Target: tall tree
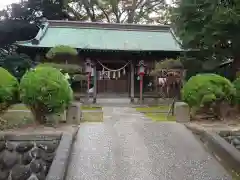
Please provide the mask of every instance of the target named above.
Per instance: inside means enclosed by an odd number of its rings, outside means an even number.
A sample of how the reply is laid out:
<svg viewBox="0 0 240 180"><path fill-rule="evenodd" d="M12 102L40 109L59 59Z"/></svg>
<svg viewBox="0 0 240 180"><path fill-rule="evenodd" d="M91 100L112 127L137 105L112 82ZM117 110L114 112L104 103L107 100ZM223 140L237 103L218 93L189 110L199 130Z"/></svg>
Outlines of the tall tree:
<svg viewBox="0 0 240 180"><path fill-rule="evenodd" d="M45 17L48 19L62 19L69 18L66 13L65 10L65 6L66 8L65 2L68 2L68 0L54 0L56 1L50 0L23 0L19 3L13 3L8 6L0 12L0 15L6 19L13 19L29 21L37 21L43 17Z"/></svg>
<svg viewBox="0 0 240 180"><path fill-rule="evenodd" d="M6 69L19 80L20 80L23 75L24 75L26 71L35 66L35 64L30 58L30 57L24 54L18 54L14 53L10 54L6 54L2 53L1 55L0 62L0 66Z"/></svg>
<svg viewBox="0 0 240 180"><path fill-rule="evenodd" d="M164 22L164 15L166 8L166 4L164 0L89 0L91 1L85 0L73 0L71 6L74 11L80 13L85 14L85 17L92 21L100 21L120 23L160 23Z"/></svg>
<svg viewBox="0 0 240 180"><path fill-rule="evenodd" d="M28 40L31 39L36 36L37 33L39 29L36 24L30 24L29 22L20 20L2 20L4 21L0 21L0 48L2 48L8 51L9 51L9 46L15 42L18 41Z"/></svg>
<svg viewBox="0 0 240 180"><path fill-rule="evenodd" d="M19 54L15 53L16 47L12 44L17 41L22 41L31 39L36 36L36 32L37 33L39 29L36 25L37 24L30 24L30 23L26 21L16 20L2 20L4 21L0 21L0 66L6 69L12 74L19 80L26 71L27 70L33 66L35 64L31 61L30 57L24 54Z"/></svg>
<svg viewBox="0 0 240 180"><path fill-rule="evenodd" d="M204 55L204 60L210 60L209 64L215 64L215 62L220 62L225 60L228 58L233 58L234 60L233 67L235 72L240 66L240 53L239 49L240 45L240 0L220 0L182 0L177 2L175 8L173 8L172 13L171 19L173 23L173 26L177 35L180 39L182 41L183 47L190 49L195 49L199 50L197 54L201 54L202 58Z"/></svg>

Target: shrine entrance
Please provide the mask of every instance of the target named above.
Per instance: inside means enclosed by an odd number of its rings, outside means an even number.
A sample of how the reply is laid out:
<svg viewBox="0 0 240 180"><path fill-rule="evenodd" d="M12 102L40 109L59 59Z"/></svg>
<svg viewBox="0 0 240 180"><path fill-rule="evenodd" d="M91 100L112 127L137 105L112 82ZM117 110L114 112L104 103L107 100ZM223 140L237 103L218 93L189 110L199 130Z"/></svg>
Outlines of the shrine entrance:
<svg viewBox="0 0 240 180"><path fill-rule="evenodd" d="M127 61L121 62L105 62L97 61L97 93L98 95L105 94L115 94L120 95L122 94L129 95L130 85L130 72L129 63L131 63Z"/></svg>

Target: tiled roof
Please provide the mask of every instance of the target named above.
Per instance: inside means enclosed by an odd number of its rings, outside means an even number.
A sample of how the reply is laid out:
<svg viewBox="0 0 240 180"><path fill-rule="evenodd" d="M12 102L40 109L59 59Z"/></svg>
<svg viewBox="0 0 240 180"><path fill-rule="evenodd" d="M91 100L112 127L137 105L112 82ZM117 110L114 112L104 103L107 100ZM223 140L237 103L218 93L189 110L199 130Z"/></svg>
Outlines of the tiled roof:
<svg viewBox="0 0 240 180"><path fill-rule="evenodd" d="M67 45L75 48L82 49L105 50L112 50L135 51L180 51L182 50L174 35L171 31L171 27L160 25L161 26L139 25L117 24L89 23L78 22L64 21L47 21L34 39L29 41L17 42L17 44L21 46L36 47L53 47L57 45Z"/></svg>

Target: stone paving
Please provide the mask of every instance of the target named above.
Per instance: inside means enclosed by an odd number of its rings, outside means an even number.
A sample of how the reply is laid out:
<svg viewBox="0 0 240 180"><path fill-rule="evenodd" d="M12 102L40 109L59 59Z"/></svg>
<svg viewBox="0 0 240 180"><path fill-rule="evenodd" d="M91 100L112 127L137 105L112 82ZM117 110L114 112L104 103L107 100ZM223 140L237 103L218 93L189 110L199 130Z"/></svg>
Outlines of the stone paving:
<svg viewBox="0 0 240 180"><path fill-rule="evenodd" d="M103 107L104 117L104 122L100 123L81 123L76 140L73 146L73 151L66 179L69 180L228 180L232 179L225 170L209 153L205 151L203 147L199 142L184 125L172 122L159 123L153 122L144 117L141 113L136 112L134 108L114 107Z"/></svg>

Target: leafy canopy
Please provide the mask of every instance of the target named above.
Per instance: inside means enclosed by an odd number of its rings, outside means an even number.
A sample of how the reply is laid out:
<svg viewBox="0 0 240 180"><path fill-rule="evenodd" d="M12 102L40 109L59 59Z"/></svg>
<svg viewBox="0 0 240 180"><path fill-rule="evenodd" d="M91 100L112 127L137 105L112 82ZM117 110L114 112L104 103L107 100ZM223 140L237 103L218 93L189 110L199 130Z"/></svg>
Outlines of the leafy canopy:
<svg viewBox="0 0 240 180"><path fill-rule="evenodd" d="M240 56L239 48L240 46L240 0L230 0L232 1L224 0L182 0L177 2L176 7L172 9L171 18L175 32L180 39L182 43L184 48L191 49L196 49L201 50L196 53L195 57L200 59L202 61L215 61L212 63L220 63L228 58L233 58L237 61L239 61L238 57Z"/></svg>
<svg viewBox="0 0 240 180"><path fill-rule="evenodd" d="M183 68L184 68L182 63L180 59L179 58L175 59L169 58L170 59L166 59L162 61L160 61L155 63L155 67L153 71L152 70L151 75L156 76L161 75L163 70L170 71L179 70L183 70Z"/></svg>
<svg viewBox="0 0 240 180"><path fill-rule="evenodd" d="M74 64L66 64L50 63L41 63L43 64L39 64L38 67L51 67L61 70L62 73L75 74L79 74L83 72L82 69L82 67L78 65Z"/></svg>
<svg viewBox="0 0 240 180"><path fill-rule="evenodd" d="M50 49L46 55L47 58L52 59L57 56L66 55L72 56L76 56L78 55L78 51L76 49L69 46L63 45L59 45L57 46L56 46Z"/></svg>
<svg viewBox="0 0 240 180"><path fill-rule="evenodd" d="M25 73L28 70L32 67L34 66L34 64L30 57L25 54L20 54L14 53L12 54L2 54L1 58L0 59L0 66L6 69L19 80L21 79L21 78Z"/></svg>
<svg viewBox="0 0 240 180"><path fill-rule="evenodd" d="M32 0L28 0L23 2L22 0L20 4L14 3L6 9L0 12L0 16L4 16L5 18L16 19L22 19L35 22L44 17L50 20L59 20L66 19L80 21L102 22L115 23L164 23L168 21L166 17L167 17L168 12L166 8L166 4L164 0L153 1L151 0L85 0Z"/></svg>

